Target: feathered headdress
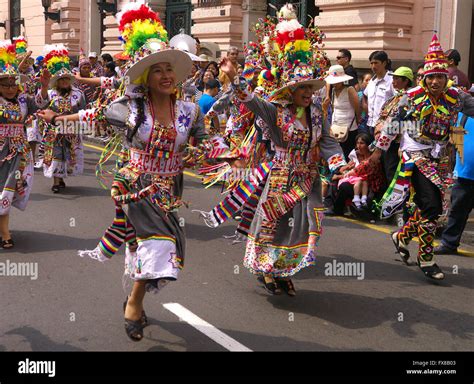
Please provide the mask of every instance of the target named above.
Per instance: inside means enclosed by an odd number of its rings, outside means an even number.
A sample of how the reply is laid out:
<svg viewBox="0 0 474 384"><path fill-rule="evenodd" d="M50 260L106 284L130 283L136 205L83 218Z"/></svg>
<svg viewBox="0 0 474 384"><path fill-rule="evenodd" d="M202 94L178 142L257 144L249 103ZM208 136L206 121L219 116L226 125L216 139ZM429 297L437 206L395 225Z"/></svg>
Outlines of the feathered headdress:
<svg viewBox="0 0 474 384"><path fill-rule="evenodd" d="M305 28L299 23L296 17L296 13L291 4L285 4L278 14L279 21L275 28L274 42L276 42L277 54L277 66L280 70L279 83L280 87L271 95L276 98L283 97L286 90L295 85L300 85L303 83L312 84L320 89L324 84L324 76L328 66L329 61L325 53L321 48L324 35L320 32L319 28L311 22L309 27Z"/></svg>
<svg viewBox="0 0 474 384"><path fill-rule="evenodd" d="M74 79L74 77L71 71L69 53L66 47L62 44L55 44L53 45L45 45L44 51L43 68L47 69L50 73L52 75L50 83L53 84L60 78L67 77Z"/></svg>
<svg viewBox="0 0 474 384"><path fill-rule="evenodd" d="M12 39L15 46L17 56L18 55L22 55L27 53L27 48L28 46L27 41L24 36L17 36L19 37L15 37Z"/></svg>
<svg viewBox="0 0 474 384"><path fill-rule="evenodd" d="M275 61L273 55L274 50L270 42L270 36L274 35L275 22L268 18L264 19L260 19L254 26L253 31L257 37L256 42L250 42L244 47L245 63L242 75L249 83L257 74L258 78L258 86L263 96L268 95L275 90L278 84L278 79L279 74L277 68L273 64Z"/></svg>
<svg viewBox="0 0 474 384"><path fill-rule="evenodd" d="M121 35L120 39L124 42L124 52L129 55L133 56L149 39L157 39L165 43L169 42L167 32L163 26L157 13L152 10L147 4L140 2L127 4L117 16L117 20Z"/></svg>
<svg viewBox="0 0 474 384"><path fill-rule="evenodd" d="M187 54L177 49L170 49L168 39L168 33L162 24L158 14L151 9L143 0L134 3L130 3L125 5L121 12L117 14L117 20L121 35L120 39L123 43L123 52L131 57L126 74L130 81L143 86L146 82L148 74L148 68L152 65L161 62L169 62L173 67L176 74L177 81L183 81L191 70L192 62Z"/></svg>
<svg viewBox="0 0 474 384"><path fill-rule="evenodd" d="M325 53L322 49L322 41L324 34L311 22L309 27L305 28L299 23L293 4L286 4L277 13L277 18L268 17L258 22L254 28L258 38L258 54L263 58L259 63L263 69L259 76L259 85L268 90L273 90L269 98L273 101L283 101L288 100L290 87L305 83L320 88L324 85L324 75L327 70L329 61Z"/></svg>
<svg viewBox="0 0 474 384"><path fill-rule="evenodd" d="M4 40L0 42L0 77L7 77L16 76L20 75L18 67L19 63L16 53L15 46L10 40Z"/></svg>

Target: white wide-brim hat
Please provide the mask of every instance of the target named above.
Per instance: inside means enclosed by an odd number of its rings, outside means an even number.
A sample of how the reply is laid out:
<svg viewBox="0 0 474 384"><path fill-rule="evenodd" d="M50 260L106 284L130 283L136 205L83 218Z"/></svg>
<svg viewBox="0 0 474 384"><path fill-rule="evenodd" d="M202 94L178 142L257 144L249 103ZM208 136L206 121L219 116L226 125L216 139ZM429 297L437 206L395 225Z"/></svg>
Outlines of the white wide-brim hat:
<svg viewBox="0 0 474 384"><path fill-rule="evenodd" d="M50 80L50 84L49 82L50 87L54 87L55 86L57 81L64 78L69 78L73 83L76 79L75 76L71 74L68 75L64 74L66 75L53 76Z"/></svg>
<svg viewBox="0 0 474 384"><path fill-rule="evenodd" d="M215 61L215 59L214 58L210 56L205 54L202 54L198 56L202 59L202 61L210 62L211 61Z"/></svg>
<svg viewBox="0 0 474 384"><path fill-rule="evenodd" d="M124 75L129 78L129 82L131 83L142 75L146 69L157 63L170 63L175 73L177 82L185 81L192 69L193 61L187 53L178 49L163 48L162 42L151 42L150 43L146 43L133 59L132 63Z"/></svg>
<svg viewBox="0 0 474 384"><path fill-rule="evenodd" d="M23 74L15 74L1 73L0 75L0 79L12 77L19 78L21 84L26 83L28 80L28 76L27 76Z"/></svg>
<svg viewBox="0 0 474 384"><path fill-rule="evenodd" d="M324 87L325 81L319 78L315 78L315 74L314 69L311 65L307 64L299 64L299 65L291 69L282 75L282 81L284 85L274 91L270 95L271 99L275 100L285 98L292 88L298 88L296 87L311 85L314 92Z"/></svg>
<svg viewBox="0 0 474 384"><path fill-rule="evenodd" d="M334 65L330 67L328 72L329 74L325 79L326 83L330 84L331 85L340 83L348 81L353 79L353 77L346 74L343 67L340 65Z"/></svg>
<svg viewBox="0 0 474 384"><path fill-rule="evenodd" d="M208 61L204 59L199 56L196 55L189 52L185 51L189 57L190 57L193 62L205 62Z"/></svg>
<svg viewBox="0 0 474 384"><path fill-rule="evenodd" d="M70 78L73 83L75 81L75 77L73 73L71 73L71 71L65 68L62 68L54 75L51 78L49 84L50 87L54 87L59 79L66 78Z"/></svg>
<svg viewBox="0 0 474 384"><path fill-rule="evenodd" d="M316 79L308 79L310 80L297 81L288 83L284 86L274 91L270 95L272 99L278 99L279 96L286 91L289 92L292 88L296 88L301 86L310 85L313 87L313 91L317 91L325 86L325 82L324 80Z"/></svg>

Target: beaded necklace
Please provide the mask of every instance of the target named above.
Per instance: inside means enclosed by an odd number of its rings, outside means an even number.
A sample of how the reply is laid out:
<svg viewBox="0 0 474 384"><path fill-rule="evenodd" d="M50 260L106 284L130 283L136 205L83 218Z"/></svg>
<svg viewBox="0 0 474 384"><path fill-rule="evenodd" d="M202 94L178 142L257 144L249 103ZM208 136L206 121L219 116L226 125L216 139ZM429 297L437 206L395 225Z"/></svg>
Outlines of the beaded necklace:
<svg viewBox="0 0 474 384"><path fill-rule="evenodd" d="M20 105L18 102L14 102L6 101L6 103L1 105L0 106L0 117L2 117L7 120L11 120L17 122L19 122L23 120L23 118Z"/></svg>
<svg viewBox="0 0 474 384"><path fill-rule="evenodd" d="M459 98L457 90L450 88L445 91L438 100L434 99L427 88L421 86L416 89L408 93L414 105L414 110L412 114L416 119L420 121L421 127L421 138L423 139L443 141L447 140L449 135L450 129L454 126L457 119L457 114L460 108Z"/></svg>
<svg viewBox="0 0 474 384"><path fill-rule="evenodd" d="M67 97L62 96L58 95L55 99L52 100L52 105L54 105L57 110L57 113L61 114L68 113L72 112L72 108L71 95Z"/></svg>
<svg viewBox="0 0 474 384"><path fill-rule="evenodd" d="M169 158L173 151L177 134L175 124L175 120L177 104L175 103L173 109L173 104L171 101L170 105L171 123L166 126L156 120L153 106L150 100L148 100L149 106L152 116L153 128L149 138L146 151L155 157L162 158Z"/></svg>

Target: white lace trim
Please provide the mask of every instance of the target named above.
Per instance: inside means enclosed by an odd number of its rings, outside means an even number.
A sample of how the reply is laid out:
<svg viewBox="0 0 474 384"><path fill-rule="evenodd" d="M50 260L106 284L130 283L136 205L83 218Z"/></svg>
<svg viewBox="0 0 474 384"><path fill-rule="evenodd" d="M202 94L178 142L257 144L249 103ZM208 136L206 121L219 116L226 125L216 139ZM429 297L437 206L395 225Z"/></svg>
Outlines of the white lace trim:
<svg viewBox="0 0 474 384"><path fill-rule="evenodd" d="M77 254L81 257L87 256L94 260L101 261L99 262L104 262L110 260L110 259L104 256L100 250L101 249L97 246L94 250L79 250Z"/></svg>

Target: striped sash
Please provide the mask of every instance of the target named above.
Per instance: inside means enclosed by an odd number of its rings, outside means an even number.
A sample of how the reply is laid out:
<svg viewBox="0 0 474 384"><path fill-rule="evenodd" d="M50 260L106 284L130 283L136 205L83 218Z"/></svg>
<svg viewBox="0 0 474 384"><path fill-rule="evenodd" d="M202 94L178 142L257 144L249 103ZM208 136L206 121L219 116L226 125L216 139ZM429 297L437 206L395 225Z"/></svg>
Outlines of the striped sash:
<svg viewBox="0 0 474 384"><path fill-rule="evenodd" d="M266 221L274 222L280 218L293 208L296 204L307 196L311 190L314 179L312 178L307 178L304 182L291 188L288 192L275 194L262 204L263 213Z"/></svg>
<svg viewBox="0 0 474 384"><path fill-rule="evenodd" d="M273 165L273 162L264 162L257 168L253 178L249 180L244 180L231 192L217 206L212 209L211 213L213 217L219 225L225 222L229 218L239 211L241 208L254 192L262 180L267 177Z"/></svg>

